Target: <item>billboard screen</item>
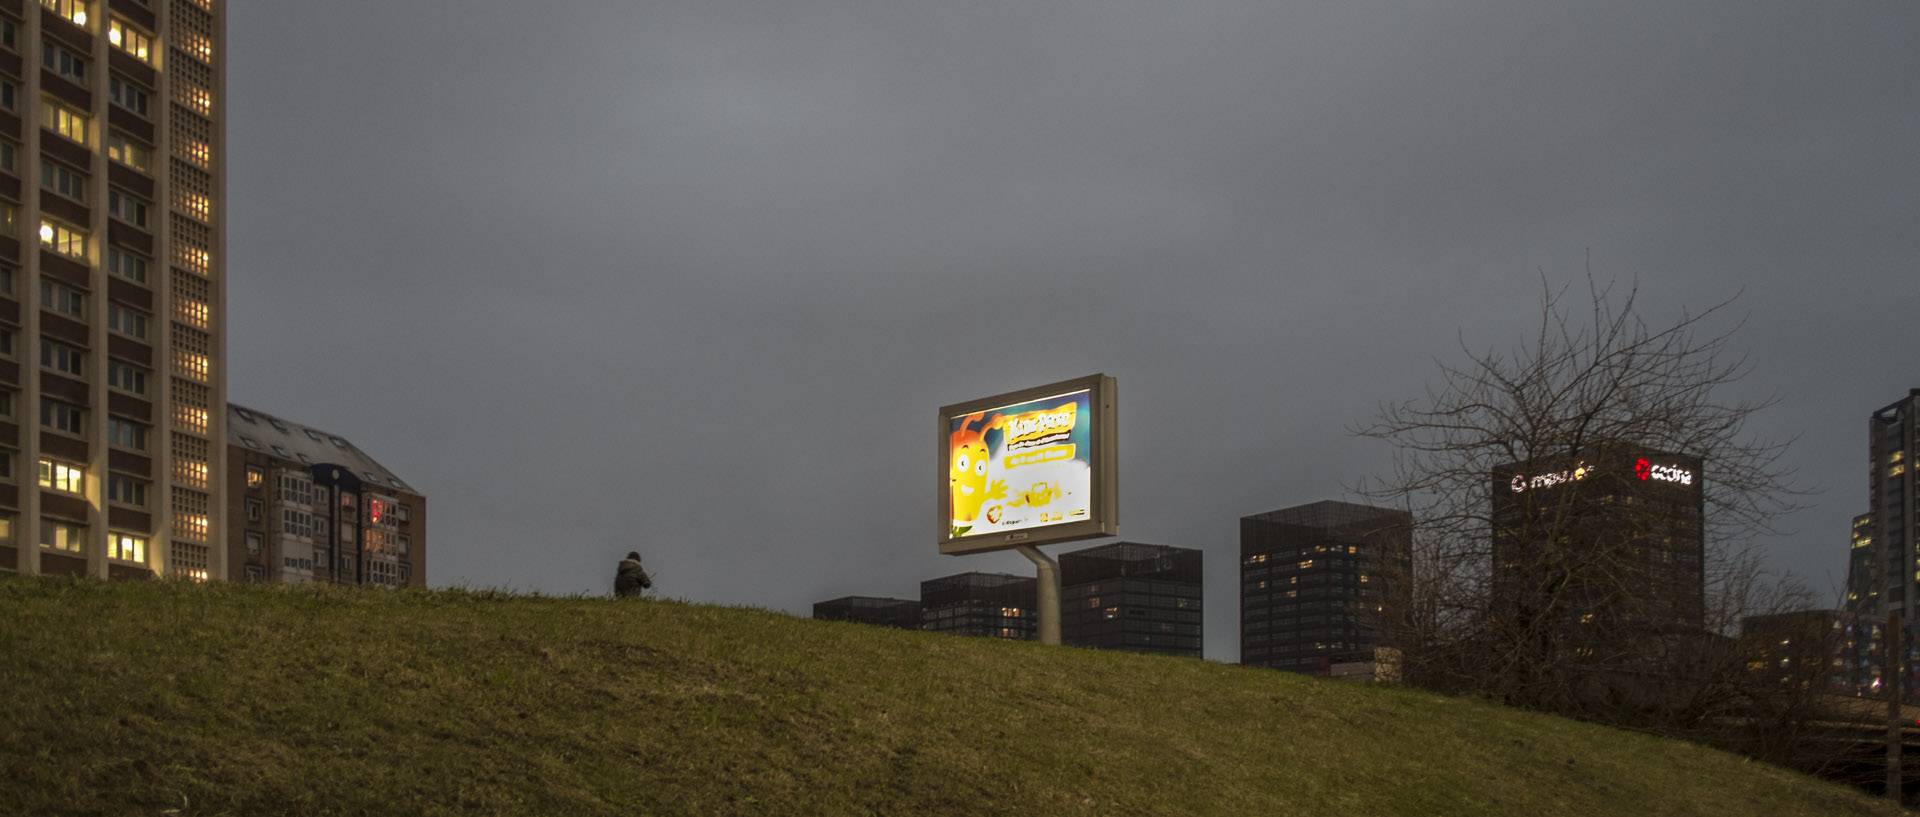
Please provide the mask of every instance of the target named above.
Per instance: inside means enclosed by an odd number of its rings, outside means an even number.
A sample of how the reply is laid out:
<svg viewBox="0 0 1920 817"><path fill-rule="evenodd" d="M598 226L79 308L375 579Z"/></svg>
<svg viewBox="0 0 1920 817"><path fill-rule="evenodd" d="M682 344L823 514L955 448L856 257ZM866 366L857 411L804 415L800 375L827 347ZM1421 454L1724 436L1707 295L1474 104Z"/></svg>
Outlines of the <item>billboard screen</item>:
<svg viewBox="0 0 1920 817"><path fill-rule="evenodd" d="M940 461L940 550L944 553L964 553L1117 534L1114 506L1115 487L1113 378L1097 375L943 407L939 419Z"/></svg>

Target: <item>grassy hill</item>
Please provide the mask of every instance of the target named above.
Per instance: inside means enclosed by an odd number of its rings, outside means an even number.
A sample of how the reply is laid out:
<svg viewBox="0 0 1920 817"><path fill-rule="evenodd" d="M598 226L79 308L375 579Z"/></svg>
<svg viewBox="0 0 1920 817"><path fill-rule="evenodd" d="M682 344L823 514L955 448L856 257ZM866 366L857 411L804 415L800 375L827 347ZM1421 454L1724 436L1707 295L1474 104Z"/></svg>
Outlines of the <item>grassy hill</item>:
<svg viewBox="0 0 1920 817"><path fill-rule="evenodd" d="M1704 748L1412 691L1334 682L1210 663L820 623L752 609L456 591L390 592L230 584L126 583L10 577L0 585L0 814L601 814L1482 815L1834 815L1883 813L1879 803L1848 790Z"/></svg>

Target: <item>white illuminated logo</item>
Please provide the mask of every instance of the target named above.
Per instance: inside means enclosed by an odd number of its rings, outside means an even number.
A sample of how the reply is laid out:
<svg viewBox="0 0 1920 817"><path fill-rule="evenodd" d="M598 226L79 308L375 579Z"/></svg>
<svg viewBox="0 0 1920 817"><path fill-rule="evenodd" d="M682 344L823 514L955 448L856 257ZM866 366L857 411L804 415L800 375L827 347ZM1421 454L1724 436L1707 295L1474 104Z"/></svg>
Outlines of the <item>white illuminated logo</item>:
<svg viewBox="0 0 1920 817"><path fill-rule="evenodd" d="M1531 476L1515 475L1509 484L1511 489L1515 494L1530 490L1553 487L1564 483L1582 480L1592 472L1592 468L1583 462L1574 468L1565 471L1544 473Z"/></svg>

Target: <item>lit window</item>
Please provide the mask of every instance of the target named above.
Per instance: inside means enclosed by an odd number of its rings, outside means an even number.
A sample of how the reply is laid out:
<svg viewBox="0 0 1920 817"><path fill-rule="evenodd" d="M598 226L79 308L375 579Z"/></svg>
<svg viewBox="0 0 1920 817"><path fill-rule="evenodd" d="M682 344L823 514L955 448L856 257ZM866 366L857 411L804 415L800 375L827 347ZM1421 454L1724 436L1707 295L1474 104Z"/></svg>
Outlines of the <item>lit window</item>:
<svg viewBox="0 0 1920 817"><path fill-rule="evenodd" d="M146 562L147 539L138 536L114 532L109 535L109 558L118 560L141 563Z"/></svg>
<svg viewBox="0 0 1920 817"><path fill-rule="evenodd" d="M183 137L175 140L173 145L175 153L202 167L210 167L210 146L204 142Z"/></svg>
<svg viewBox="0 0 1920 817"><path fill-rule="evenodd" d="M88 233L61 223L42 218L39 229L39 234L42 245L58 253L84 261L88 258Z"/></svg>
<svg viewBox="0 0 1920 817"><path fill-rule="evenodd" d="M91 118L85 113L50 100L43 100L43 109L42 124L67 138L82 144L88 144L88 134Z"/></svg>
<svg viewBox="0 0 1920 817"><path fill-rule="evenodd" d="M42 338L40 360L42 366L53 370L78 377L84 377L84 352L69 346Z"/></svg>
<svg viewBox="0 0 1920 817"><path fill-rule="evenodd" d="M146 227L148 204L140 199L110 188L108 213L121 220L139 227Z"/></svg>
<svg viewBox="0 0 1920 817"><path fill-rule="evenodd" d="M86 532L84 526L42 518L39 543L43 547L77 553L81 552Z"/></svg>
<svg viewBox="0 0 1920 817"><path fill-rule="evenodd" d="M146 394L146 371L138 367L110 359L108 366L108 385L119 390L142 395ZM199 429L204 433L204 421ZM204 418L204 410L200 411Z"/></svg>
<svg viewBox="0 0 1920 817"><path fill-rule="evenodd" d="M151 159L151 148L133 140L115 130L107 135L107 154L109 158L143 172L149 171Z"/></svg>
<svg viewBox="0 0 1920 817"><path fill-rule="evenodd" d="M208 381L210 370L210 361L208 356L179 349L173 349L173 356L176 373L204 382Z"/></svg>
<svg viewBox="0 0 1920 817"><path fill-rule="evenodd" d="M51 42L43 41L43 67L47 70L82 85L86 85L86 60L77 54Z"/></svg>
<svg viewBox="0 0 1920 817"><path fill-rule="evenodd" d="M137 29L117 18L109 18L108 39L111 44L144 62L151 64L151 55L152 38L150 34Z"/></svg>
<svg viewBox="0 0 1920 817"><path fill-rule="evenodd" d="M132 450L145 451L147 447L147 426L135 422L111 416L107 421L108 443Z"/></svg>
<svg viewBox="0 0 1920 817"><path fill-rule="evenodd" d="M107 253L108 269L117 275L138 282L145 283L147 274L147 263L146 259L115 247L110 246Z"/></svg>
<svg viewBox="0 0 1920 817"><path fill-rule="evenodd" d="M213 49L211 41L206 37L196 33L176 29L180 34L186 50L204 62L211 64L213 60Z"/></svg>
<svg viewBox="0 0 1920 817"><path fill-rule="evenodd" d="M44 427L77 435L84 434L84 410L43 396L40 403L40 424Z"/></svg>
<svg viewBox="0 0 1920 817"><path fill-rule="evenodd" d="M38 462L39 467L38 484L42 487L78 494L84 493L85 487L84 470L79 466L43 459Z"/></svg>
<svg viewBox="0 0 1920 817"><path fill-rule="evenodd" d="M247 465L245 470L246 488L252 490L260 488L264 483L264 469L256 465Z"/></svg>
<svg viewBox="0 0 1920 817"><path fill-rule="evenodd" d="M117 76L111 76L109 86L109 98L112 103L143 117L147 117L150 96L147 91Z"/></svg>
<svg viewBox="0 0 1920 817"><path fill-rule="evenodd" d="M147 484L143 481L115 474L109 474L107 500L141 508L146 506L146 498Z"/></svg>
<svg viewBox="0 0 1920 817"><path fill-rule="evenodd" d="M43 159L41 163L41 183L43 188L80 202L86 201L87 178L85 174L62 165Z"/></svg>
<svg viewBox="0 0 1920 817"><path fill-rule="evenodd" d="M108 309L108 327L112 330L136 338L147 339L147 316L137 311L109 302Z"/></svg>
<svg viewBox="0 0 1920 817"><path fill-rule="evenodd" d="M40 5L45 8L83 28L88 25L88 3L84 0L40 0Z"/></svg>

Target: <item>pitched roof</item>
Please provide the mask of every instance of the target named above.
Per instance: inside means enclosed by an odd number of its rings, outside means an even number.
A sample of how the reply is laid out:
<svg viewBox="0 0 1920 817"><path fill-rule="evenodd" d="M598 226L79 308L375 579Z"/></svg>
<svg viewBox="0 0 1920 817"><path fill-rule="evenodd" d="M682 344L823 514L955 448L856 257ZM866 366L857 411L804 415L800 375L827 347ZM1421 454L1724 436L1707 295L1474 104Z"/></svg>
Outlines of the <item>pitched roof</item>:
<svg viewBox="0 0 1920 817"><path fill-rule="evenodd" d="M341 436L230 402L227 420L228 443L267 453L286 460L296 460L304 464L333 463L351 468L362 480L390 489L419 493L349 441Z"/></svg>

